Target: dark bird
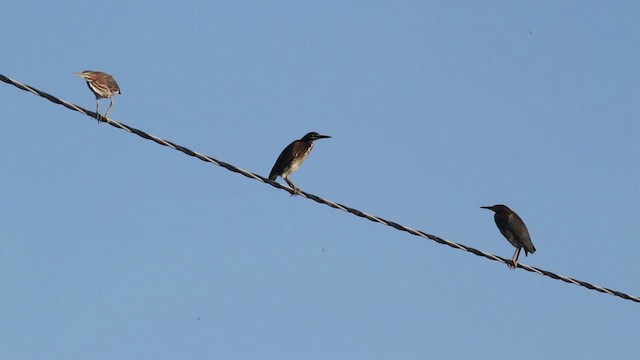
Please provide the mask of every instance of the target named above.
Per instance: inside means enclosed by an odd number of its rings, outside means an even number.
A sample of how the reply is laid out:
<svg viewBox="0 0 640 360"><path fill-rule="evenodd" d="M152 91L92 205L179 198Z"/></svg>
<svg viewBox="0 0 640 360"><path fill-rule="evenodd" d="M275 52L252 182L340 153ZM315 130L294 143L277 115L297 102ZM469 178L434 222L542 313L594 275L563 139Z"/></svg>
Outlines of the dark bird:
<svg viewBox="0 0 640 360"><path fill-rule="evenodd" d="M288 184L294 192L295 195L300 192L295 186L287 177L296 170L300 165L309 155L314 145L315 140L326 138L331 138L331 136L321 135L316 132L309 132L300 139L294 141L285 148L279 156L269 175L269 180L275 181L278 176L281 176Z"/></svg>
<svg viewBox="0 0 640 360"><path fill-rule="evenodd" d="M119 86L112 75L97 71L85 70L85 71L73 74L81 77L86 80L88 86L94 94L96 98L96 113L98 113L99 103L99 99L108 98L110 99L110 105L105 114L104 117L108 117L109 112L114 104L113 97L114 96L121 93Z"/></svg>
<svg viewBox="0 0 640 360"><path fill-rule="evenodd" d="M526 226L520 217L516 213L506 206L499 204L500 205L488 206L482 206L482 208L491 210L495 212L494 219L497 226L502 234L516 249L512 259L513 264L508 265L511 269L515 269L517 266L517 262L521 249L524 248L526 257L530 253L534 253L536 250L532 242Z"/></svg>

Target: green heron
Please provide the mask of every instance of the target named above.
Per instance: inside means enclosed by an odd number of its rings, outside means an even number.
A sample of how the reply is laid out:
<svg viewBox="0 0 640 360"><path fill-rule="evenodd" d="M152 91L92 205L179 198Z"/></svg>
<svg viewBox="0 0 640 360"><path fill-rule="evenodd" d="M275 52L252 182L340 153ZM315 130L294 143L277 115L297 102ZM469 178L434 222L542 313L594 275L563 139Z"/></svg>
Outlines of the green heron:
<svg viewBox="0 0 640 360"><path fill-rule="evenodd" d="M482 206L482 208L491 210L495 212L494 219L497 226L502 234L516 249L512 259L513 264L507 264L511 269L515 269L517 266L517 262L521 249L524 248L526 257L530 253L534 253L536 250L532 242L526 226L520 217L516 213L506 206L501 204L491 206Z"/></svg>
<svg viewBox="0 0 640 360"><path fill-rule="evenodd" d="M112 75L97 71L85 70L86 71L74 73L76 75L81 77L86 80L88 86L94 94L96 98L96 114L98 114L99 103L99 99L108 98L110 99L110 105L105 114L104 117L108 117L109 112L113 104L113 96L121 93L118 85Z"/></svg>
<svg viewBox="0 0 640 360"><path fill-rule="evenodd" d="M278 176L281 176L288 184L294 192L295 195L300 192L295 186L287 177L296 170L300 165L309 155L314 145L315 140L326 138L331 138L331 136L325 135L321 135L316 132L309 132L300 139L294 141L285 148L279 156L270 173L269 180L275 181Z"/></svg>

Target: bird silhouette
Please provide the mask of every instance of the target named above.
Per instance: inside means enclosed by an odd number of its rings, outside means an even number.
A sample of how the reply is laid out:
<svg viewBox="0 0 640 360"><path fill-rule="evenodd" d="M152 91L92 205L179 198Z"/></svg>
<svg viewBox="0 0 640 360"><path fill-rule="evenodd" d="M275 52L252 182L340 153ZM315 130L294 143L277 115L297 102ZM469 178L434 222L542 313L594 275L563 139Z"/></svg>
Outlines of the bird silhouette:
<svg viewBox="0 0 640 360"><path fill-rule="evenodd" d="M86 80L88 86L94 94L96 98L96 114L98 114L99 104L99 99L106 98L110 99L110 104L104 117L107 117L114 103L113 96L121 93L119 86L112 75L97 71L85 70L86 71L74 73L76 75L81 77Z"/></svg>
<svg viewBox="0 0 640 360"><path fill-rule="evenodd" d="M527 228L522 219L513 211L508 207L499 203L498 205L488 206L482 206L482 208L491 210L495 212L494 219L497 226L502 234L516 249L512 258L513 264L507 264L511 269L515 269L517 266L517 262L521 249L525 249L525 256L528 256L528 253L534 253L536 250L532 242Z"/></svg>
<svg viewBox="0 0 640 360"><path fill-rule="evenodd" d="M321 135L316 132L309 132L300 139L294 141L283 150L276 161L269 175L269 180L275 181L278 176L281 176L287 183L293 191L292 195L299 194L300 191L295 186L289 179L288 176L295 171L308 156L313 148L315 140L326 138L331 138L331 136L325 135Z"/></svg>

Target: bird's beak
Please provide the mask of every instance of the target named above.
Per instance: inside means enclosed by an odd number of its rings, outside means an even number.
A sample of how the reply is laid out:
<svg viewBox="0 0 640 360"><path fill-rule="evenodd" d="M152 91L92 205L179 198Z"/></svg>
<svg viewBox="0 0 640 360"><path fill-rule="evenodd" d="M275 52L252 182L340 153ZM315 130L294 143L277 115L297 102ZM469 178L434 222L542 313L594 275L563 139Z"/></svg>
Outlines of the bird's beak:
<svg viewBox="0 0 640 360"><path fill-rule="evenodd" d="M492 206L481 206L480 208L492 210Z"/></svg>
<svg viewBox="0 0 640 360"><path fill-rule="evenodd" d="M83 74L80 72L76 72L72 74L78 76L83 77Z"/></svg>
<svg viewBox="0 0 640 360"><path fill-rule="evenodd" d="M325 135L319 135L315 136L316 139L331 138L331 136Z"/></svg>

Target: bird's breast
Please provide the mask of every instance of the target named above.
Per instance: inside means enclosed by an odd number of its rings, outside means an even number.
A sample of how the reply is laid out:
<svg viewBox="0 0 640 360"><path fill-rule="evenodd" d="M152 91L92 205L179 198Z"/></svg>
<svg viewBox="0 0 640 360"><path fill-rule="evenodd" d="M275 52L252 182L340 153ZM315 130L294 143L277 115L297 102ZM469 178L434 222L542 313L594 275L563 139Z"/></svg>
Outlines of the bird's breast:
<svg viewBox="0 0 640 360"><path fill-rule="evenodd" d="M302 163L308 156L311 151L312 147L313 146L308 146L308 147L297 149L291 162L290 166L285 170L286 174L290 174L297 170Z"/></svg>

